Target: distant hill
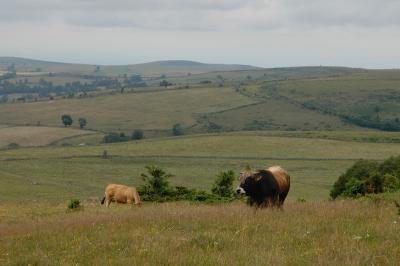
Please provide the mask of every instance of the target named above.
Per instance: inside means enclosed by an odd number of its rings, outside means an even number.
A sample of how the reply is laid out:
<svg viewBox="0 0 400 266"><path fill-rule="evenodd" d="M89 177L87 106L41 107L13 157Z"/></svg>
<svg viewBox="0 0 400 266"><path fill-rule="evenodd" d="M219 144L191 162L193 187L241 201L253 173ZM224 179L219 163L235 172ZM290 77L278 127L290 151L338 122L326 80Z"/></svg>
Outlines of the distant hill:
<svg viewBox="0 0 400 266"><path fill-rule="evenodd" d="M159 76L163 75L172 76L178 76L211 72L216 71L252 70L259 69L262 68L247 65L227 64L207 64L198 62L182 60L172 60L151 62L147 63L124 65L100 65L80 64L62 63L14 57L0 57L0 69L4 70L11 66L14 66L17 72L39 72L54 72L56 73L61 72L75 74L87 74L106 75L111 76L127 74L128 75L136 73L145 76Z"/></svg>

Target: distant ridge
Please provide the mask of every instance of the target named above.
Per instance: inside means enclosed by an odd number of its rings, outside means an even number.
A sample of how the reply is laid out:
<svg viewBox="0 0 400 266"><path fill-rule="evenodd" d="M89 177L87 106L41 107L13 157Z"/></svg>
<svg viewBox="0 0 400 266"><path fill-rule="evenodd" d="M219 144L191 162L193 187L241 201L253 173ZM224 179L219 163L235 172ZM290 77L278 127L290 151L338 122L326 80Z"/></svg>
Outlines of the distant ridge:
<svg viewBox="0 0 400 266"><path fill-rule="evenodd" d="M32 72L40 70L42 72L64 72L85 74L89 74L93 72L94 67L99 66L100 68L99 74L109 75L128 74L136 73L143 75L162 75L162 74L175 76L191 74L196 74L217 71L248 70L262 69L263 68L248 65L232 64L212 64L186 60L173 60L157 61L137 64L119 65L102 65L55 62L40 60L15 57L0 57L0 68L4 69L14 64L16 70L20 72Z"/></svg>

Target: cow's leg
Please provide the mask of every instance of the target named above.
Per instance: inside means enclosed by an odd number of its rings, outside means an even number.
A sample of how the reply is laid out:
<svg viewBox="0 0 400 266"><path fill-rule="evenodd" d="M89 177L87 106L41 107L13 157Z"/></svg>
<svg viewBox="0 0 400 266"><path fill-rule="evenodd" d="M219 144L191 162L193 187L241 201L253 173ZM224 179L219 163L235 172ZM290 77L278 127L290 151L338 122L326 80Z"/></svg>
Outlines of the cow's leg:
<svg viewBox="0 0 400 266"><path fill-rule="evenodd" d="M136 205L140 206L141 204L141 200L139 195L136 191L133 196L134 196L134 200L135 204Z"/></svg>
<svg viewBox="0 0 400 266"><path fill-rule="evenodd" d="M112 200L112 198L111 197L107 197L106 195L106 207L108 208Z"/></svg>
<svg viewBox="0 0 400 266"><path fill-rule="evenodd" d="M280 194L279 197L279 205L280 209L282 207L286 197L288 193L289 192L284 192Z"/></svg>

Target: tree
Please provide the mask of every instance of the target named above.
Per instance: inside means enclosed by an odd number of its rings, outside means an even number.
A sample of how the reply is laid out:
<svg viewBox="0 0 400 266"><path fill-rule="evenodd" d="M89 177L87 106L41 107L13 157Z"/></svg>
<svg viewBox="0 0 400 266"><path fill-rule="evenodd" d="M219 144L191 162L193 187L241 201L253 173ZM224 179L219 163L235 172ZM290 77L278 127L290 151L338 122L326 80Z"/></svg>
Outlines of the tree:
<svg viewBox="0 0 400 266"><path fill-rule="evenodd" d="M160 86L163 87L167 88L169 86L173 84L167 81L168 80L164 80L160 82Z"/></svg>
<svg viewBox="0 0 400 266"><path fill-rule="evenodd" d="M143 130L139 129L135 129L137 130L134 130L132 134L131 139L136 140L144 139L142 138L144 137Z"/></svg>
<svg viewBox="0 0 400 266"><path fill-rule="evenodd" d="M143 173L141 175L142 179L145 183L142 189L147 195L151 195L154 197L160 197L167 196L169 193L171 189L169 185L168 178L172 177L173 175L165 172L164 170L156 166L152 165L144 167L147 169L147 174Z"/></svg>
<svg viewBox="0 0 400 266"><path fill-rule="evenodd" d="M62 115L61 119L65 127L70 126L72 125L73 121L72 117L69 115L65 114L63 115Z"/></svg>
<svg viewBox="0 0 400 266"><path fill-rule="evenodd" d="M233 189L234 173L232 170L230 170L226 172L220 172L217 176L212 188L212 193L222 197L228 197L226 198L232 197L233 193L234 193Z"/></svg>
<svg viewBox="0 0 400 266"><path fill-rule="evenodd" d="M87 122L86 118L81 117L80 119L79 117L79 125L82 130L87 124Z"/></svg>
<svg viewBox="0 0 400 266"><path fill-rule="evenodd" d="M178 124L174 124L172 130L174 136L179 136L184 135L184 130L180 123L176 123Z"/></svg>

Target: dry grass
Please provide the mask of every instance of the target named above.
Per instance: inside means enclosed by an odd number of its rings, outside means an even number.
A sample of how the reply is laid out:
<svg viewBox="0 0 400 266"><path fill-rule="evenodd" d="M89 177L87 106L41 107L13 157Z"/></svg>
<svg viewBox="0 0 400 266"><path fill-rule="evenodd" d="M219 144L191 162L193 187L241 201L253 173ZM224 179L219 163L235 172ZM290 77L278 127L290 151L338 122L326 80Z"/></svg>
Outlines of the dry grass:
<svg viewBox="0 0 400 266"><path fill-rule="evenodd" d="M197 205L186 203L146 204L141 208L114 205L110 209L94 204L86 204L84 211L68 213L60 205L56 206L37 204L42 209L55 212L52 216L41 218L30 218L21 211L16 220L17 224L3 224L0 228L0 264L5 265L35 264L44 265L70 265L74 264L93 265L127 264L134 265L337 265L395 265L400 259L400 219L393 206L383 202L378 204L370 201L337 201L335 202L303 203L288 202L284 211L272 210L255 211L241 203L236 203L221 205ZM30 203L31 208L35 210L35 204Z"/></svg>
<svg viewBox="0 0 400 266"><path fill-rule="evenodd" d="M0 128L0 148L8 145L11 143L16 143L21 146L29 147L36 146L44 146L61 139L68 138L74 136L93 134L93 132L75 129L67 128L45 127L25 127L4 127Z"/></svg>

